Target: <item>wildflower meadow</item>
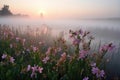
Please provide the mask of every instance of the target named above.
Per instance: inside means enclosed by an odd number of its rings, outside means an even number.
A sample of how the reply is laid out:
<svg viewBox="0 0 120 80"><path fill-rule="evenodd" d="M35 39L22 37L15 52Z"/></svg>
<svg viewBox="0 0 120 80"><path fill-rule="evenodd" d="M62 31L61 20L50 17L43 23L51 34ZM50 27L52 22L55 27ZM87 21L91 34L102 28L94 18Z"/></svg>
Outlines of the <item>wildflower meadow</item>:
<svg viewBox="0 0 120 80"><path fill-rule="evenodd" d="M29 29L31 28L27 28L27 31L23 32L19 29L12 28L8 26L4 25L0 25L0 80L107 80L107 76L104 63L106 62L106 58L105 60L104 57L106 53L110 52L116 47L113 43L109 43L102 45L100 45L99 49L95 51L91 51L92 47L91 44L94 40L95 39L91 34L91 32L80 29L75 31L73 30L69 30L69 37L70 43L61 36L59 36L56 38L52 37L50 33L48 32L42 32L36 31L35 35L34 36L32 30Z"/></svg>

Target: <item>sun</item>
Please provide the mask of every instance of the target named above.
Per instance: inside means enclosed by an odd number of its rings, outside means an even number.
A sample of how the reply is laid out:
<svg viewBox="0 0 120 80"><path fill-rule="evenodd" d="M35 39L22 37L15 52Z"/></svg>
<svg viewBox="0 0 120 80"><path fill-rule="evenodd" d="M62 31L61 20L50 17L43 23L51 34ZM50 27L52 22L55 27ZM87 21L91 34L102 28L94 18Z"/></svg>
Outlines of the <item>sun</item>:
<svg viewBox="0 0 120 80"><path fill-rule="evenodd" d="M45 15L46 14L44 10L39 10L38 13L38 14L42 19Z"/></svg>

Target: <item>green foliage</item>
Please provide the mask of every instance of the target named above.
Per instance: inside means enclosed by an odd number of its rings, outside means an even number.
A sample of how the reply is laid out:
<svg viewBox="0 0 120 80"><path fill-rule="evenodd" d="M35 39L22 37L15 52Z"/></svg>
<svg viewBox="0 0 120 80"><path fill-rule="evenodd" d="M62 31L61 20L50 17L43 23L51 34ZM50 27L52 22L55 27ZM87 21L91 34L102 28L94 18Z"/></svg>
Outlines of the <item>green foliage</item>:
<svg viewBox="0 0 120 80"><path fill-rule="evenodd" d="M14 30L13 32L10 28L6 27L1 27L0 30L1 31L0 36L1 34L0 43L0 55L1 59L0 66L0 76L1 80L83 80L84 77L89 77L89 80L105 80L105 75L98 77L96 77L97 73L95 74L92 73L92 70L93 66L91 66L91 62L98 63L94 66L96 69L97 65L100 69L100 66L98 66L102 63L102 59L103 57L109 49L109 46L111 49L112 45L108 46L107 45L108 49L105 48L105 51L103 47L102 53L98 51L97 54L92 54L90 51L90 46L91 42L93 39L93 37L89 37L88 39L89 32L83 31L85 32L80 31L76 32L72 31L70 31L70 34L72 34L73 43L72 46L73 48L69 47L66 42L66 40L61 37L57 40L56 40L51 43L55 43L54 45L52 44L50 48L44 46L48 44L47 43L41 44L39 44L39 40L38 38L34 38L34 36L27 38L29 37L22 37L27 35L22 35L18 31L16 35ZM7 35L2 35L5 33ZM40 37L39 37L40 39L42 38ZM7 30L8 32L5 31ZM101 56L100 58L98 57ZM92 59L91 57L92 55Z"/></svg>

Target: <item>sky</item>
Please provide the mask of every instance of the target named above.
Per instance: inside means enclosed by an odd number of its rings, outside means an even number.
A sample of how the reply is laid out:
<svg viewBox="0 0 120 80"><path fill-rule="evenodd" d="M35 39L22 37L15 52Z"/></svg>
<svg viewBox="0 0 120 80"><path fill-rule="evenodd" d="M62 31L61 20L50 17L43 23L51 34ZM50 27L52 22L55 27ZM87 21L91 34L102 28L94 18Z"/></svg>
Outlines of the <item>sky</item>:
<svg viewBox="0 0 120 80"><path fill-rule="evenodd" d="M120 17L120 0L0 0L0 7L1 9L3 5L6 4L10 6L10 10L15 14L19 13L24 14L26 14L32 17L40 17L40 14L42 14L45 16L43 17L50 18L99 18L116 17Z"/></svg>

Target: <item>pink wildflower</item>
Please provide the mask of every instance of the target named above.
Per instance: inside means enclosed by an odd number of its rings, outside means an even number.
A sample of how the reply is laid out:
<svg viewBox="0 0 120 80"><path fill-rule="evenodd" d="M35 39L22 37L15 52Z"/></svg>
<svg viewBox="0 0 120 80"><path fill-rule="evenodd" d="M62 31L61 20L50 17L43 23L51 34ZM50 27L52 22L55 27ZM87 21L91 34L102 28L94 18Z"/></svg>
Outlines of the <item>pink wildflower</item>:
<svg viewBox="0 0 120 80"><path fill-rule="evenodd" d="M115 44L114 46L111 42L109 45L108 43L108 50L110 51L114 49L115 48Z"/></svg>
<svg viewBox="0 0 120 80"><path fill-rule="evenodd" d="M32 79L35 75L35 78L37 78L37 72L42 73L43 69L42 67L38 67L38 64L36 67L34 64L34 67L32 67L29 65L28 66L28 70L31 68L32 72L31 77Z"/></svg>
<svg viewBox="0 0 120 80"><path fill-rule="evenodd" d="M47 62L50 58L48 56L46 57L42 60L46 65Z"/></svg>
<svg viewBox="0 0 120 80"><path fill-rule="evenodd" d="M31 65L28 65L27 70L28 71L30 71L31 67Z"/></svg>
<svg viewBox="0 0 120 80"><path fill-rule="evenodd" d="M65 52L62 54L61 55L61 56L57 64L58 66L65 62L66 60L66 58L67 56Z"/></svg>
<svg viewBox="0 0 120 80"><path fill-rule="evenodd" d="M107 45L103 45L102 48L101 46L99 51L102 52L111 51L115 46L111 44L113 43L111 43Z"/></svg>
<svg viewBox="0 0 120 80"><path fill-rule="evenodd" d="M65 61L67 56L65 52L62 54L61 55L60 61L61 59L61 61Z"/></svg>
<svg viewBox="0 0 120 80"><path fill-rule="evenodd" d="M93 62L89 65L91 65L91 67L96 67L96 63Z"/></svg>
<svg viewBox="0 0 120 80"><path fill-rule="evenodd" d="M38 72L41 73L42 73L43 69L42 67L38 67Z"/></svg>
<svg viewBox="0 0 120 80"><path fill-rule="evenodd" d="M10 62L13 63L14 63L15 59L12 57L10 57Z"/></svg>
<svg viewBox="0 0 120 80"><path fill-rule="evenodd" d="M108 49L107 45L103 45L102 48L101 46L99 51L102 52L107 51L107 47Z"/></svg>
<svg viewBox="0 0 120 80"><path fill-rule="evenodd" d="M100 70L96 67L92 67L92 72L93 74L97 74L99 71Z"/></svg>
<svg viewBox="0 0 120 80"><path fill-rule="evenodd" d="M36 72L37 71L37 67L39 67L34 65L34 67L31 67L32 71L32 72Z"/></svg>
<svg viewBox="0 0 120 80"><path fill-rule="evenodd" d="M79 59L82 59L86 57L86 55L82 53L80 54L79 55Z"/></svg>
<svg viewBox="0 0 120 80"><path fill-rule="evenodd" d="M32 72L31 77L32 79L35 75L35 78L37 78L37 74L34 72Z"/></svg>
<svg viewBox="0 0 120 80"><path fill-rule="evenodd" d="M102 70L100 71L96 74L97 79L98 78L104 77L105 73L104 70Z"/></svg>
<svg viewBox="0 0 120 80"><path fill-rule="evenodd" d="M89 51L81 50L79 54L79 59L82 59L86 57L88 52Z"/></svg>
<svg viewBox="0 0 120 80"><path fill-rule="evenodd" d="M5 59L7 56L7 54L3 54L2 57L2 59Z"/></svg>
<svg viewBox="0 0 120 80"><path fill-rule="evenodd" d="M84 77L83 80L89 80L89 77Z"/></svg>
<svg viewBox="0 0 120 80"><path fill-rule="evenodd" d="M105 73L104 70L101 70L96 67L94 67L92 68L92 72L95 76L96 75L97 78L101 78L104 77Z"/></svg>
<svg viewBox="0 0 120 80"><path fill-rule="evenodd" d="M49 47L46 53L46 55L49 55L52 48L50 47Z"/></svg>
<svg viewBox="0 0 120 80"><path fill-rule="evenodd" d="M76 45L80 43L80 40L75 38L74 37L73 44L74 45Z"/></svg>
<svg viewBox="0 0 120 80"><path fill-rule="evenodd" d="M74 38L78 36L79 35L83 35L83 30L81 29L76 31L69 30L70 36L70 38ZM74 41L75 41L75 40L74 39Z"/></svg>
<svg viewBox="0 0 120 80"><path fill-rule="evenodd" d="M38 48L33 46L33 52L35 52L39 49Z"/></svg>

